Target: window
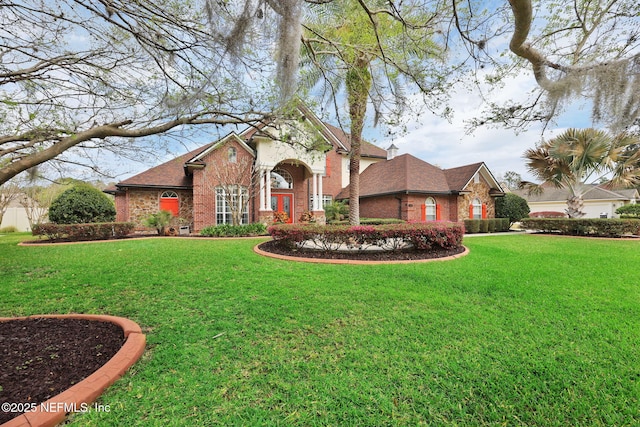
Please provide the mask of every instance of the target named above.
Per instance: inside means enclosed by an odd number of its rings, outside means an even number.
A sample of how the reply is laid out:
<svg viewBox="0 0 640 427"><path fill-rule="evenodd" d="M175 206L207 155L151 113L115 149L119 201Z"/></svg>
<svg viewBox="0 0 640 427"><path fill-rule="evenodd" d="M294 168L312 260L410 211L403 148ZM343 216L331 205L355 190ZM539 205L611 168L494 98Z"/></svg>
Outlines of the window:
<svg viewBox="0 0 640 427"><path fill-rule="evenodd" d="M249 210L248 193L247 189L242 187L232 186L227 189L220 187L216 188L216 224L233 224L233 214L241 215L240 222L242 224L248 224L249 220ZM228 189L230 194L226 194Z"/></svg>
<svg viewBox="0 0 640 427"><path fill-rule="evenodd" d="M428 221L435 221L437 218L437 213L436 202L434 198L430 197L426 199L425 204L426 211L425 214L425 219Z"/></svg>
<svg viewBox="0 0 640 427"><path fill-rule="evenodd" d="M228 159L229 163L236 163L237 161L237 151L235 147L229 147L228 150Z"/></svg>
<svg viewBox="0 0 640 427"><path fill-rule="evenodd" d="M327 206L331 204L333 200L331 195L323 195L322 198L322 204L323 210ZM310 195L309 200L309 210L313 210L313 195Z"/></svg>
<svg viewBox="0 0 640 427"><path fill-rule="evenodd" d="M480 200L476 198L474 198L472 203L470 207L470 218L473 219L481 219L486 218L486 206L482 204Z"/></svg>
<svg viewBox="0 0 640 427"><path fill-rule="evenodd" d="M293 189L293 179L291 175L288 171L281 169L274 169L271 173L271 189Z"/></svg>
<svg viewBox="0 0 640 427"><path fill-rule="evenodd" d="M174 191L164 191L160 197L159 206L159 210L163 210L170 211L174 216L178 216L179 212L179 199L177 193Z"/></svg>

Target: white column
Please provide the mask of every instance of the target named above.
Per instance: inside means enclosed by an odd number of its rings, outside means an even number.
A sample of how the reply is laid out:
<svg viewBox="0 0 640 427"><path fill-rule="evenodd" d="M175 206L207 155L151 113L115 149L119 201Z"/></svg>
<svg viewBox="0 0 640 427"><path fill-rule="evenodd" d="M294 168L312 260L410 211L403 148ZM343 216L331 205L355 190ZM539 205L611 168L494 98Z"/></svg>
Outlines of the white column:
<svg viewBox="0 0 640 427"><path fill-rule="evenodd" d="M318 208L317 190L318 184L318 174L314 173L313 175L312 186L312 191L313 199L312 210L317 212Z"/></svg>
<svg viewBox="0 0 640 427"><path fill-rule="evenodd" d="M271 205L271 169L267 168L266 170L265 183L266 187L266 191L265 210L270 211L272 210Z"/></svg>
<svg viewBox="0 0 640 427"><path fill-rule="evenodd" d="M317 210L320 211L324 210L323 207L323 182L322 175L318 175L318 201Z"/></svg>
<svg viewBox="0 0 640 427"><path fill-rule="evenodd" d="M265 174L265 170L260 168L259 173L259 210L262 210L260 211L266 210L265 191L265 180L264 178Z"/></svg>

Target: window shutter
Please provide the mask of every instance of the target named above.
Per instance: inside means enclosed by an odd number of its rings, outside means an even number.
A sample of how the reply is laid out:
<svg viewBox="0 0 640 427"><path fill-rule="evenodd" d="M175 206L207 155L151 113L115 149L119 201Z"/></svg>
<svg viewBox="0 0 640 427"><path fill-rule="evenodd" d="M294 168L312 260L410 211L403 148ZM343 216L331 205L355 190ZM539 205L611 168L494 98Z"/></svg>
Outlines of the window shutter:
<svg viewBox="0 0 640 427"><path fill-rule="evenodd" d="M441 210L441 206L440 204L436 204L436 220L438 220L438 221L442 219Z"/></svg>
<svg viewBox="0 0 640 427"><path fill-rule="evenodd" d="M482 218L485 219L487 218L487 206L486 204L482 204Z"/></svg>
<svg viewBox="0 0 640 427"><path fill-rule="evenodd" d="M424 222L426 221L426 204L422 204L421 207L421 221Z"/></svg>
<svg viewBox="0 0 640 427"><path fill-rule="evenodd" d="M171 212L173 216L178 216L179 212L179 200L176 198L161 198L160 201L160 210L166 210Z"/></svg>
<svg viewBox="0 0 640 427"><path fill-rule="evenodd" d="M474 218L474 214L473 209L474 211L473 204L472 202L469 207L469 219L473 219Z"/></svg>

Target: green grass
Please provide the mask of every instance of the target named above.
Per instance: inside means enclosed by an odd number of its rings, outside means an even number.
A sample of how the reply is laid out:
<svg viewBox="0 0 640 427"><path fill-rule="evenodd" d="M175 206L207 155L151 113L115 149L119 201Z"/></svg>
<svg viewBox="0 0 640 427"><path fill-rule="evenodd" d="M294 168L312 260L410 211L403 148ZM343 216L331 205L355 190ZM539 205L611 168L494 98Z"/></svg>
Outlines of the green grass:
<svg viewBox="0 0 640 427"><path fill-rule="evenodd" d="M148 347L141 360L98 400L111 411L72 415L70 424L86 426L261 425L400 425L619 426L640 424L640 281L639 277L640 241L595 240L528 235L475 237L464 240L471 254L455 261L402 265L362 266L293 263L260 257L250 250L258 240L210 240L156 239L41 247L17 247L24 234L0 236L0 316L80 312L125 316L139 323L147 335Z"/></svg>

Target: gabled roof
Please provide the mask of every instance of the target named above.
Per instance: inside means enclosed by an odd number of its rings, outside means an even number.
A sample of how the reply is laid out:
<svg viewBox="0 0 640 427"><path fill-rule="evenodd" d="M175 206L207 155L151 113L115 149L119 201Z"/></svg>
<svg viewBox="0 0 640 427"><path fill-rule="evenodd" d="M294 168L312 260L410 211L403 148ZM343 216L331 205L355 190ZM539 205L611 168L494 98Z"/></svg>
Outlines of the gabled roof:
<svg viewBox="0 0 640 427"><path fill-rule="evenodd" d="M339 152L347 153L351 150L350 136L340 128L322 121L302 102L298 101L295 105L296 109L303 115L310 120L326 140ZM387 159L387 151L362 139L361 146L361 156L363 157ZM240 133L241 137L248 141L252 137L258 133L263 128L269 125L269 123L261 123L250 127Z"/></svg>
<svg viewBox="0 0 640 427"><path fill-rule="evenodd" d="M212 152L220 147L225 145L230 139L234 139L238 144L253 156L255 157L255 151L250 147L246 143L240 136L234 132L231 132L217 142L210 144L207 148L203 150L185 163L193 163L202 162L205 157Z"/></svg>
<svg viewBox="0 0 640 427"><path fill-rule="evenodd" d="M407 192L449 193L450 190L444 172L440 169L409 154L403 154L393 159L372 164L361 173L360 182L360 197ZM348 197L348 186L341 194L345 193Z"/></svg>
<svg viewBox="0 0 640 427"><path fill-rule="evenodd" d="M187 189L192 187L191 169L204 166L202 159L212 151L227 142L228 138L233 137L247 150L253 155L256 155L250 144L251 138L269 123L258 123L237 134L233 132L218 141L210 143L166 162L120 182L116 184L116 188L134 187ZM345 153L350 151L350 137L339 128L323 122L306 106L302 102L298 102L296 108L313 123L323 136L337 151ZM361 151L363 157L387 159L387 151L363 140ZM107 192L115 192L111 189Z"/></svg>
<svg viewBox="0 0 640 427"><path fill-rule="evenodd" d="M609 190L595 184L587 184L588 189L582 199L586 201L593 200L613 200L628 201L638 198L638 190L633 189L617 190ZM512 192L518 195L530 202L566 202L570 196L570 192L568 188L559 188L549 185L543 185L544 191L540 194L528 194L528 190L516 190Z"/></svg>
<svg viewBox="0 0 640 427"><path fill-rule="evenodd" d="M484 163L481 162L472 164L444 170L448 181L451 188L461 191L468 185Z"/></svg>
<svg viewBox="0 0 640 427"><path fill-rule="evenodd" d="M482 172L490 173L483 162L444 170L409 154L403 154L390 160L378 162L369 166L361 173L360 182L360 197L367 197L401 193L444 194L456 194L463 191L476 174ZM339 199L347 198L349 194L349 187L345 187L337 197ZM497 182L491 186L502 192Z"/></svg>
<svg viewBox="0 0 640 427"><path fill-rule="evenodd" d="M186 162L195 157L217 143L211 143L168 161L122 181L115 186L119 188L128 187L147 187L170 188L183 188L187 189L192 187L192 177L185 174L184 167Z"/></svg>

